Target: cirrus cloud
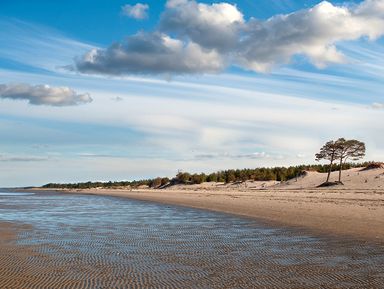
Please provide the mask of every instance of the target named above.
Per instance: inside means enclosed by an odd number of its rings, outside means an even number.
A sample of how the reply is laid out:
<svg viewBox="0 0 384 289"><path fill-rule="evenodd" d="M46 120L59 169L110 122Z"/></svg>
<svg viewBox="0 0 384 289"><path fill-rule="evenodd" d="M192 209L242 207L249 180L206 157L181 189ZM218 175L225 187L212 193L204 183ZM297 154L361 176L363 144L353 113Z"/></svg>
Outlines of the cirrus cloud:
<svg viewBox="0 0 384 289"><path fill-rule="evenodd" d="M88 103L92 102L92 99L88 93L80 94L77 93L72 89L68 87L54 87L47 85L31 85L23 83L13 83L9 84L0 84L0 98L6 99L21 100L28 100L29 103L35 105L63 106L71 106Z"/></svg>
<svg viewBox="0 0 384 289"><path fill-rule="evenodd" d="M105 49L94 49L77 59L72 69L85 73L106 74L147 74L214 73L222 71L229 66L236 66L258 72L267 72L275 66L289 63L295 55L302 55L318 68L322 68L331 63L342 63L346 61L342 52L338 50L337 43L345 41L354 41L365 37L373 41L384 34L384 0L366 0L357 5L337 6L325 1L310 8L283 15L276 15L264 21L253 18L246 20L236 6L226 3L203 4L192 0L169 0L156 30L150 33L142 32L128 37L124 42L116 43Z"/></svg>

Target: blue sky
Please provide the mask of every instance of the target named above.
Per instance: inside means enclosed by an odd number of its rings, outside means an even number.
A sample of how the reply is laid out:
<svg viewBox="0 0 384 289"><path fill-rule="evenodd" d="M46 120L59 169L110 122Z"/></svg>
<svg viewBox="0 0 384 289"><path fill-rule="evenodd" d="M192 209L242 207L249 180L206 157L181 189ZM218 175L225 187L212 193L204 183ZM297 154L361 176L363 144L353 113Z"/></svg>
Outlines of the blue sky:
<svg viewBox="0 0 384 289"><path fill-rule="evenodd" d="M27 1L0 1L0 187L13 186L40 185L49 182L72 182L94 180L127 180L159 176L173 176L179 169L194 172L209 172L221 169L314 163L314 155L325 141L339 137L354 138L364 141L367 146L367 160L384 160L384 138L382 134L384 114L384 0L349 1L232 1L224 2L175 0L163 1Z"/></svg>

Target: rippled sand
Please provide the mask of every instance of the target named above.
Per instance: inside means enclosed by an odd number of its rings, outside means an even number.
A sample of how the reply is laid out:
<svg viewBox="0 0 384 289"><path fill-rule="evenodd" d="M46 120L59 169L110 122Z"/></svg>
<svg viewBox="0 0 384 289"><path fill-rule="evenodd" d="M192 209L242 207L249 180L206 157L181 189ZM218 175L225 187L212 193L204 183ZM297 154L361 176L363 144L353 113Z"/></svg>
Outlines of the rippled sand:
<svg viewBox="0 0 384 289"><path fill-rule="evenodd" d="M384 247L348 239L334 239L313 237L294 230L269 227L253 220L240 218L224 214L110 197L46 194L22 197L1 197L0 202L1 218L14 223L0 224L0 288L289 288L384 288Z"/></svg>

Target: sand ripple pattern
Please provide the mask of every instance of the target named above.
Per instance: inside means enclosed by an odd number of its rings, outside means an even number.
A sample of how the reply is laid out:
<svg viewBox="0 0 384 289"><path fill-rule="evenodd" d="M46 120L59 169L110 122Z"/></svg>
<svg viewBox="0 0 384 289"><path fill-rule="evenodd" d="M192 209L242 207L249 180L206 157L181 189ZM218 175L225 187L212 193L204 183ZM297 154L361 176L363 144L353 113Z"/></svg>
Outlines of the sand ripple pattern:
<svg viewBox="0 0 384 289"><path fill-rule="evenodd" d="M224 214L110 197L48 194L40 193L32 196L16 197L1 196L0 201L0 220L30 225L17 230L17 241L0 243L0 289L63 288L284 288L384 288L384 249L381 245L367 244L351 240L311 237L297 230L272 228L254 221Z"/></svg>

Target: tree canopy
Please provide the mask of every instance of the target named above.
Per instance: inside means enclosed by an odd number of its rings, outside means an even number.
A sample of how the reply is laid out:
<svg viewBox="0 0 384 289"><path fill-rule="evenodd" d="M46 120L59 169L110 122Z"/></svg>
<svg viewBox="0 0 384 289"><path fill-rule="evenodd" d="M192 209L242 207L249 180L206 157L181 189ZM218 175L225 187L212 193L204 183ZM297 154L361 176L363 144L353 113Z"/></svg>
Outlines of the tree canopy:
<svg viewBox="0 0 384 289"><path fill-rule="evenodd" d="M332 168L333 163L335 160L339 160L339 172L338 183L341 183L341 174L343 167L348 159L354 161L358 160L364 157L366 149L364 142L359 141L354 139L348 140L344 138L340 138L335 141L332 140L323 145L320 150L319 153L315 154L316 161L319 161L323 159L330 161L330 166L328 167ZM331 169L328 172L326 183L328 183L330 177Z"/></svg>

